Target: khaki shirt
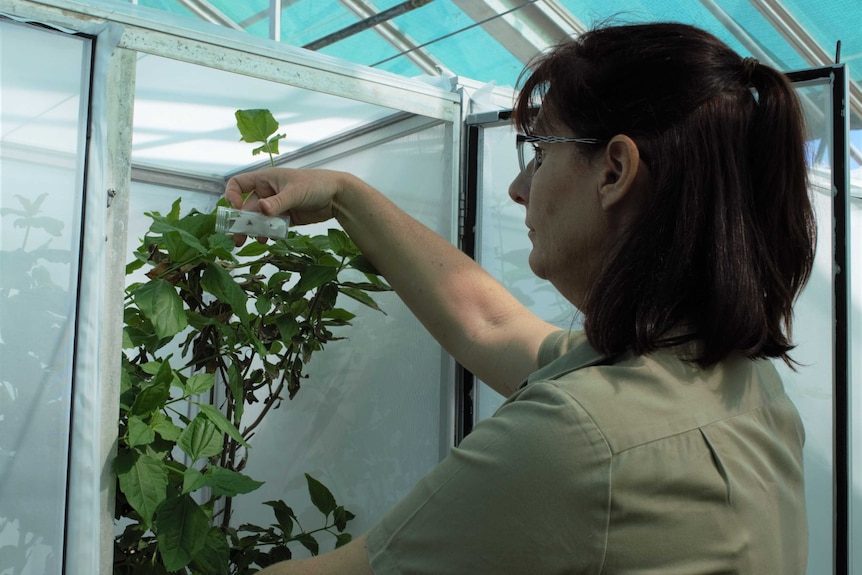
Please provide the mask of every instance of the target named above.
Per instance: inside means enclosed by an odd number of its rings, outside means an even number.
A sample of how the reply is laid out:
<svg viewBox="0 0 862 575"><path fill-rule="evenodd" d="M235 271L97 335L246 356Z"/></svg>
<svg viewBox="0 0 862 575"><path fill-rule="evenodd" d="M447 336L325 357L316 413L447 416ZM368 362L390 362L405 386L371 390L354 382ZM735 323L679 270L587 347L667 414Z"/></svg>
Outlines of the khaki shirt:
<svg viewBox="0 0 862 575"><path fill-rule="evenodd" d="M680 349L611 358L595 353L581 333L562 332L549 337L540 354L540 369L490 418L483 422L370 531L366 540L374 574L624 574L804 574L806 569L807 535L802 465L803 426L771 362L732 357L705 371L679 358Z"/></svg>

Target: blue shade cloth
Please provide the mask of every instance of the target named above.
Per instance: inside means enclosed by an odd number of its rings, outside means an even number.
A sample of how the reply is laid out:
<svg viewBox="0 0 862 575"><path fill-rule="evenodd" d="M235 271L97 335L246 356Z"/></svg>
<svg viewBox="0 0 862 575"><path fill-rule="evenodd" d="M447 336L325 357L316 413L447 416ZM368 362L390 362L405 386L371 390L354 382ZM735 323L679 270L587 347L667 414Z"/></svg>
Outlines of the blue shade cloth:
<svg viewBox="0 0 862 575"><path fill-rule="evenodd" d="M451 0L433 0L428 4L408 11L390 20L390 24L456 75L500 85L514 85L523 64ZM587 27L607 21L679 21L693 24L711 31L743 55L752 55L743 42L701 2L686 0L616 0L612 3L602 0L559 0L560 4ZM857 0L830 0L827 7L821 0L784 0L783 5L828 54L835 55L837 40L841 41L842 61L848 62L852 80L862 81L862 3ZM337 0L282 0L280 41L301 47L363 20ZM723 0L715 3L764 53L769 55L783 70L794 70L810 66L796 50L750 0ZM373 30L367 30L343 39L320 50L325 53L359 63L410 76L418 74L418 68ZM240 27L257 36L270 37L269 0L209 0L209 4ZM138 0L137 5L195 18L194 13L178 0ZM401 5L403 0L378 0L368 4L379 12ZM534 3L525 0L523 8Z"/></svg>
<svg viewBox="0 0 862 575"><path fill-rule="evenodd" d="M857 81L862 80L862 3L857 0L830 0L826 3L809 0L783 0L785 7L796 16L818 43L831 54L835 53L836 42L841 40L841 61L846 61L850 67L852 77Z"/></svg>

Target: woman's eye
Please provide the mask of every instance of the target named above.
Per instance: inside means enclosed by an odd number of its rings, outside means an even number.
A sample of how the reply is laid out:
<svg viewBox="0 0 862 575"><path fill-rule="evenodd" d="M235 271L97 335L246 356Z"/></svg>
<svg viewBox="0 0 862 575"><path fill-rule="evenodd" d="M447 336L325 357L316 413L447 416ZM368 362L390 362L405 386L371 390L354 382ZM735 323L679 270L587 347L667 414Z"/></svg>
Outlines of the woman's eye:
<svg viewBox="0 0 862 575"><path fill-rule="evenodd" d="M539 146L533 145L534 153L534 169L542 165L544 152Z"/></svg>

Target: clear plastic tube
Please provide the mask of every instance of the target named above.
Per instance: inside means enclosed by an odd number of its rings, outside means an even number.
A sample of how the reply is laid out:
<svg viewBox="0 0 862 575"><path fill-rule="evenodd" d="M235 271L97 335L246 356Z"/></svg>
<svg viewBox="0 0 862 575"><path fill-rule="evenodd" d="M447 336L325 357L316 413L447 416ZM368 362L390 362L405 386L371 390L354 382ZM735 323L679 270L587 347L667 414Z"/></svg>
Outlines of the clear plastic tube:
<svg viewBox="0 0 862 575"><path fill-rule="evenodd" d="M278 216L267 216L258 212L249 211L219 206L216 215L216 231L229 234L242 234L254 237L266 237L274 239L283 239L288 236L289 224L289 219L288 215Z"/></svg>

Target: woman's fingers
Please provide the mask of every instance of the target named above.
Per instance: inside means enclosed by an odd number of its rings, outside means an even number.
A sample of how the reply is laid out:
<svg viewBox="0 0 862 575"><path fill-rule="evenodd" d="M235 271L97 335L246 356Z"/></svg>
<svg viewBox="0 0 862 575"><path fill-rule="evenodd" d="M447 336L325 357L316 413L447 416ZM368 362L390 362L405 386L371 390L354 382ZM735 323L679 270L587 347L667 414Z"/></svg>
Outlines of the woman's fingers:
<svg viewBox="0 0 862 575"><path fill-rule="evenodd" d="M225 198L234 207L257 212L272 216L288 213L293 224L305 224L324 221L333 217L332 202L339 189L339 173L326 170L298 170L283 168L270 168L237 175L230 179L226 185ZM235 238L237 245L241 245L245 238L239 236Z"/></svg>

